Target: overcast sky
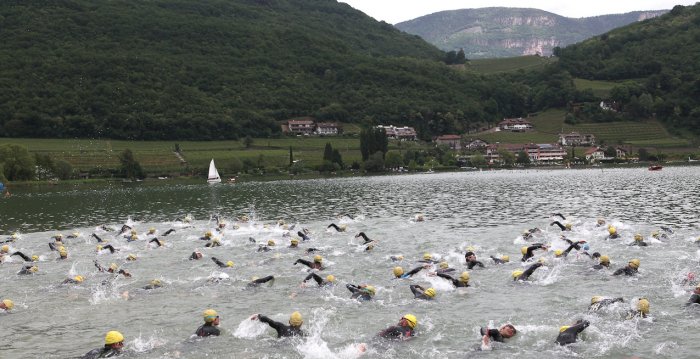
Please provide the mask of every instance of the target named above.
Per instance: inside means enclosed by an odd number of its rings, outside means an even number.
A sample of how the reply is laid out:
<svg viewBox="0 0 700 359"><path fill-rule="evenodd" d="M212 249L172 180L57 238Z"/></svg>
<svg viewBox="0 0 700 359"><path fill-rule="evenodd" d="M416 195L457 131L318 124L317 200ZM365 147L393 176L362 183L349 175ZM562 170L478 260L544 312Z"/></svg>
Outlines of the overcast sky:
<svg viewBox="0 0 700 359"><path fill-rule="evenodd" d="M577 1L565 0L429 0L338 0L346 3L372 17L393 24L440 11L471 8L492 7L506 7L535 8L551 12L560 15L573 18L586 17L607 14L614 14L642 10L649 10L670 9L675 5L693 5L697 1L671 0L582 0Z"/></svg>

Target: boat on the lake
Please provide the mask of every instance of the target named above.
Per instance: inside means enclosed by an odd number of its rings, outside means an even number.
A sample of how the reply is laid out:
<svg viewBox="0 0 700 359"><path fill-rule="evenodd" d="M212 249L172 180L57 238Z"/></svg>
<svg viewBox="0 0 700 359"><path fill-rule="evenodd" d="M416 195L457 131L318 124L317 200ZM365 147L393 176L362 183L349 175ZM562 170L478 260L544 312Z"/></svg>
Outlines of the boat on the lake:
<svg viewBox="0 0 700 359"><path fill-rule="evenodd" d="M650 165L648 169L650 171L658 171L662 169L663 167L660 165Z"/></svg>
<svg viewBox="0 0 700 359"><path fill-rule="evenodd" d="M210 184L219 183L221 183L221 179L217 169L216 168L214 160L212 159L210 163L208 174L208 178L207 182Z"/></svg>

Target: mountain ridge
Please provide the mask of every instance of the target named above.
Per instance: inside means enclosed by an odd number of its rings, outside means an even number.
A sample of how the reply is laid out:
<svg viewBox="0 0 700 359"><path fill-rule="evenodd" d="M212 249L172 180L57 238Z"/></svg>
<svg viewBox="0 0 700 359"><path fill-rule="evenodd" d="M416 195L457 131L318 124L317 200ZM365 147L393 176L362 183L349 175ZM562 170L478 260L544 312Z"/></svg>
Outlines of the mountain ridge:
<svg viewBox="0 0 700 359"><path fill-rule="evenodd" d="M442 50L449 51L463 49L467 58L480 58L507 57L538 54L545 56L551 55L553 48L566 46L630 23L656 17L669 11L668 10L648 11L638 11L621 14L612 14L580 18L569 18L539 9L522 8L490 7L485 8L442 11L395 24L395 27L410 34L419 36Z"/></svg>

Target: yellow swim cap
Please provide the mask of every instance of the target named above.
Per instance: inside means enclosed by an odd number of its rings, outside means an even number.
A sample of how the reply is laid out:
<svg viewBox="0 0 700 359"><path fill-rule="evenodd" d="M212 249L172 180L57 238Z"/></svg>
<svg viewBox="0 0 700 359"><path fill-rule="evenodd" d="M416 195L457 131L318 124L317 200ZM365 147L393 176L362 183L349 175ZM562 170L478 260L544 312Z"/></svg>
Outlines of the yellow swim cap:
<svg viewBox="0 0 700 359"><path fill-rule="evenodd" d="M29 271L32 273L36 273L38 271L38 267L37 266L33 266L29 268Z"/></svg>
<svg viewBox="0 0 700 359"><path fill-rule="evenodd" d="M611 234L611 235L616 233L617 231L615 227L613 226L609 226L608 229L609 234Z"/></svg>
<svg viewBox="0 0 700 359"><path fill-rule="evenodd" d="M404 256L402 255L400 255L395 258L398 260L403 260L404 258ZM700 238L699 239L700 241Z"/></svg>
<svg viewBox="0 0 700 359"><path fill-rule="evenodd" d="M571 230L572 229L572 225L571 223L567 223L566 222L565 227L567 230Z"/></svg>
<svg viewBox="0 0 700 359"><path fill-rule="evenodd" d="M637 308L640 312L644 314L648 314L649 312L649 301L645 298L640 298L637 304Z"/></svg>
<svg viewBox="0 0 700 359"><path fill-rule="evenodd" d="M336 279L335 278L333 275L329 275L326 277L326 281L331 282L329 283L334 283Z"/></svg>
<svg viewBox="0 0 700 359"><path fill-rule="evenodd" d="M398 266L393 268L393 273L395 276L396 277L401 277L404 273L404 271L402 267Z"/></svg>
<svg viewBox="0 0 700 359"><path fill-rule="evenodd" d="M424 292L425 295L431 298L434 298L436 294L436 290L435 289L431 287L431 288L426 289Z"/></svg>
<svg viewBox="0 0 700 359"><path fill-rule="evenodd" d="M609 261L610 261L608 256L607 255L603 255L599 258L599 262L602 263L609 263Z"/></svg>
<svg viewBox="0 0 700 359"><path fill-rule="evenodd" d="M506 261L504 262L509 262L509 256L507 255L503 255L502 257L501 255L501 260Z"/></svg>
<svg viewBox="0 0 700 359"><path fill-rule="evenodd" d="M322 258L320 255L315 255L313 260L314 260L315 263L321 263L323 259Z"/></svg>
<svg viewBox="0 0 700 359"><path fill-rule="evenodd" d="M634 235L634 240L637 241L642 241L643 239L642 235L638 233Z"/></svg>
<svg viewBox="0 0 700 359"><path fill-rule="evenodd" d="M441 269L445 269L449 268L449 263L444 261L440 263L439 266Z"/></svg>
<svg viewBox="0 0 700 359"><path fill-rule="evenodd" d="M511 274L514 279L516 279L521 276L524 272L525 271L519 270L514 270Z"/></svg>
<svg viewBox="0 0 700 359"><path fill-rule="evenodd" d="M468 251L474 252L476 250L475 247L471 246L469 246L465 249Z"/></svg>
<svg viewBox="0 0 700 359"><path fill-rule="evenodd" d="M234 266L234 262L230 260L228 262L227 260L226 266L228 267L232 267Z"/></svg>
<svg viewBox="0 0 700 359"><path fill-rule="evenodd" d="M133 235L137 234L137 231L133 229L129 232Z"/></svg>
<svg viewBox="0 0 700 359"><path fill-rule="evenodd" d="M539 258L538 263L544 264L543 265L547 263L545 258L544 257L540 257L542 258Z"/></svg>
<svg viewBox="0 0 700 359"><path fill-rule="evenodd" d="M111 263L109 267L109 269L114 270L112 271L116 271L118 268L118 267L116 263Z"/></svg>
<svg viewBox="0 0 700 359"><path fill-rule="evenodd" d="M403 320L404 319L407 321L410 328L413 329L415 328L417 324L417 317L411 314L407 314L403 316Z"/></svg>
<svg viewBox="0 0 700 359"><path fill-rule="evenodd" d="M527 252L528 247L527 246L523 246L522 248L521 246L521 252L524 256Z"/></svg>
<svg viewBox="0 0 700 359"><path fill-rule="evenodd" d="M67 251L63 250L64 251L60 251L59 254L62 258L68 257L67 256Z"/></svg>
<svg viewBox="0 0 700 359"><path fill-rule="evenodd" d="M31 259L32 259L33 262L35 262L39 261L39 256L37 255L32 255Z"/></svg>
<svg viewBox="0 0 700 359"><path fill-rule="evenodd" d="M291 242L291 244L295 246L299 244L299 240L297 239L292 239Z"/></svg>
<svg viewBox="0 0 700 359"><path fill-rule="evenodd" d="M84 277L80 275L77 275L73 278L76 282L81 283L84 281Z"/></svg>
<svg viewBox="0 0 700 359"><path fill-rule="evenodd" d="M601 296L593 296L591 299L591 304L594 304L599 302L604 298Z"/></svg>
<svg viewBox="0 0 700 359"><path fill-rule="evenodd" d="M563 253L564 252L560 249L556 249L554 252L554 253L556 257L560 257Z"/></svg>
<svg viewBox="0 0 700 359"><path fill-rule="evenodd" d="M75 238L76 237L80 236L80 233L76 231L77 232L72 232L72 234Z"/></svg>
<svg viewBox="0 0 700 359"><path fill-rule="evenodd" d="M659 233L658 231L654 231L651 233L652 237L657 238L659 237Z"/></svg>
<svg viewBox="0 0 700 359"><path fill-rule="evenodd" d="M1 251L4 253L8 253L9 251L9 247L8 245L4 245L1 247Z"/></svg>
<svg viewBox="0 0 700 359"><path fill-rule="evenodd" d="M463 271L459 278L459 282L460 281L464 283L465 283L469 281L470 277L469 273L465 271L464 273Z"/></svg>
<svg viewBox="0 0 700 359"><path fill-rule="evenodd" d="M366 292L370 294L370 296L374 296L376 294L376 290L375 287L371 286L366 286L364 289Z"/></svg>
<svg viewBox="0 0 700 359"><path fill-rule="evenodd" d="M66 248L63 246L61 246L58 248L59 252L64 251L66 251Z"/></svg>
<svg viewBox="0 0 700 359"><path fill-rule="evenodd" d="M211 309L208 309L203 312L203 317L205 322L209 323L214 321L218 316L217 312L215 310Z"/></svg>
<svg viewBox="0 0 700 359"><path fill-rule="evenodd" d="M127 260L130 261L135 261L137 259L136 255L132 254L130 254L127 256Z"/></svg>
<svg viewBox="0 0 700 359"><path fill-rule="evenodd" d="M205 237L212 237L213 233L211 231L207 231L205 234Z"/></svg>
<svg viewBox="0 0 700 359"><path fill-rule="evenodd" d="M163 285L162 284L161 280L157 279L154 279L149 283L153 286L159 287Z"/></svg>
<svg viewBox="0 0 700 359"><path fill-rule="evenodd" d="M275 246L275 244L274 240L268 240L267 245L270 246Z"/></svg>
<svg viewBox="0 0 700 359"><path fill-rule="evenodd" d="M297 311L296 311L292 313L289 320L289 324L292 326L297 327L302 325L303 323L303 319L301 313Z"/></svg>
<svg viewBox="0 0 700 359"><path fill-rule="evenodd" d="M342 224L338 227L342 230L340 231L345 231L347 229L347 225L346 224Z"/></svg>
<svg viewBox="0 0 700 359"><path fill-rule="evenodd" d="M97 245L96 248L97 251L101 251L103 248L103 246L101 245Z"/></svg>
<svg viewBox="0 0 700 359"><path fill-rule="evenodd" d="M106 334L105 339L105 344L107 345L111 345L117 343L123 342L124 341L124 337L123 336L120 332L116 331L110 331Z"/></svg>
<svg viewBox="0 0 700 359"><path fill-rule="evenodd" d="M130 238L132 239L130 240L136 240L138 239L138 235L136 234L132 234Z"/></svg>
<svg viewBox="0 0 700 359"><path fill-rule="evenodd" d="M565 331L569 328L571 327L569 326L562 326L559 328L559 332L561 333Z"/></svg>
<svg viewBox="0 0 700 359"><path fill-rule="evenodd" d="M16 233L12 233L11 237L13 240L18 238L18 234Z"/></svg>
<svg viewBox="0 0 700 359"><path fill-rule="evenodd" d="M64 236L60 233L59 233L54 236L57 238L61 238Z"/></svg>
<svg viewBox="0 0 700 359"><path fill-rule="evenodd" d="M13 309L14 305L14 303L12 300L8 299L5 299L2 301L5 306L6 306L6 310L10 310Z"/></svg>
<svg viewBox="0 0 700 359"><path fill-rule="evenodd" d="M424 253L423 258L425 260L430 260L432 259L432 255L429 253Z"/></svg>
<svg viewBox="0 0 700 359"><path fill-rule="evenodd" d="M638 259L633 259L629 261L630 268L631 267L637 269L639 268L640 264L640 260Z"/></svg>

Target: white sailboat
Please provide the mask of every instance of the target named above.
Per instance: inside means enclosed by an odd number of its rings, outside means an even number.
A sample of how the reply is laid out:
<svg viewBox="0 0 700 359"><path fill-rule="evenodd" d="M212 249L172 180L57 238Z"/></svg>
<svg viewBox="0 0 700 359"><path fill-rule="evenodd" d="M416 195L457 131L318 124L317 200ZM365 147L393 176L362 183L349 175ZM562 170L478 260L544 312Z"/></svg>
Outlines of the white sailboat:
<svg viewBox="0 0 700 359"><path fill-rule="evenodd" d="M207 182L210 184L216 183L220 183L221 179L219 174L217 170L213 158L210 163Z"/></svg>

